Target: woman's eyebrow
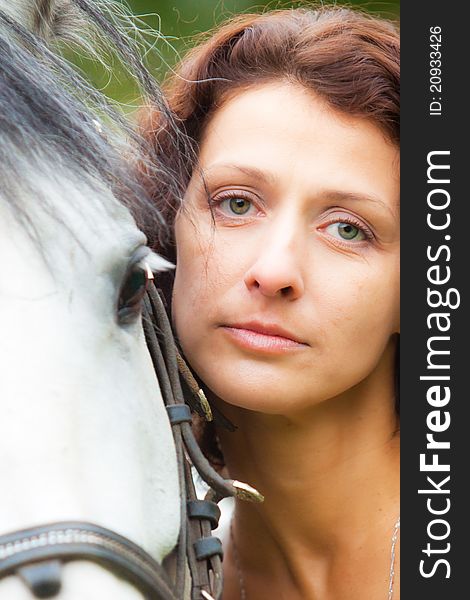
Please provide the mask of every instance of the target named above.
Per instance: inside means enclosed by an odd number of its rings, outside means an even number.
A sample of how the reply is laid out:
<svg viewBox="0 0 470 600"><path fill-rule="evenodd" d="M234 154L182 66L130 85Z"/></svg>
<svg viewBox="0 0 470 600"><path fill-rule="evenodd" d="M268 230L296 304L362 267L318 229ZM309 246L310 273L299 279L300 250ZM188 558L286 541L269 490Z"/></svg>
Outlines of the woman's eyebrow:
<svg viewBox="0 0 470 600"><path fill-rule="evenodd" d="M254 179L259 180L267 184L272 184L276 177L270 173L252 166L232 163L215 163L207 167L201 169L204 175L208 174L209 175L215 170L221 169L238 171Z"/></svg>
<svg viewBox="0 0 470 600"><path fill-rule="evenodd" d="M346 192L342 190L323 190L319 195L333 202L347 202L351 201L356 202L365 201L372 204L379 205L396 217L395 213L389 205L389 204L377 196L361 192Z"/></svg>

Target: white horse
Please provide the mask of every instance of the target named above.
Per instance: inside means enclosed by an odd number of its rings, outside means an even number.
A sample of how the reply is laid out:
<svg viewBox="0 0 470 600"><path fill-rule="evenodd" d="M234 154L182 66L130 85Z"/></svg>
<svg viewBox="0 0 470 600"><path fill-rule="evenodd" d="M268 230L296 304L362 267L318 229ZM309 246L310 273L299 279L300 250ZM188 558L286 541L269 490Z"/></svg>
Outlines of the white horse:
<svg viewBox="0 0 470 600"><path fill-rule="evenodd" d="M141 328L141 295L149 274L167 266L163 260L146 249L146 240L121 200L123 196L138 198L141 192L124 155L130 151L124 144L117 152L112 142L114 133L105 130L66 87L93 94L43 43L44 37L53 40L58 32L69 34L75 25L69 19L69 1L0 0L0 140L0 535L49 522L77 520L96 523L125 536L143 548L159 562L175 547L180 529L180 501L175 450L171 429ZM134 586L93 562L75 561L63 566L60 600L142 600L143 596ZM0 579L0 600L22 600L34 597L23 581L15 575Z"/></svg>

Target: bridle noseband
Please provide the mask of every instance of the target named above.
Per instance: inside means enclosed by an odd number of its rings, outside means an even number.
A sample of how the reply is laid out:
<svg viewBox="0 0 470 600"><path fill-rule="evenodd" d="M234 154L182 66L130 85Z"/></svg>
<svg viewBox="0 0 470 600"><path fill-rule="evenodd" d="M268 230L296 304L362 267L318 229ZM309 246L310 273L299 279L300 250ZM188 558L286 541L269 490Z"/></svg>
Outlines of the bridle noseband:
<svg viewBox="0 0 470 600"><path fill-rule="evenodd" d="M175 567L173 577L144 550L128 539L112 531L95 524L78 521L50 523L0 536L0 579L15 574L19 575L37 598L52 598L59 593L61 585L61 567L63 563L78 560L87 560L97 563L133 584L149 600L186 600L188 573L191 583L190 600L220 600L222 592L222 545L219 539L211 535L211 530L217 527L220 514L217 502L228 496L235 496L244 500L261 501L263 497L248 485L232 480L225 480L212 468L196 442L191 426L192 419L190 407L185 403L179 377L178 353L168 318L159 293L151 281L144 303L143 327L148 348L159 383L173 433L176 450L181 501L180 505L181 527L177 546L174 552ZM211 489L204 500L197 499L190 467L195 468ZM203 405L200 412L207 415L207 406Z"/></svg>
<svg viewBox="0 0 470 600"><path fill-rule="evenodd" d="M40 598L49 598L55 596L61 589L61 563L76 560L91 560L118 574L134 584L145 596L160 598L176 599L172 591L170 582L162 568L152 557L131 541L108 529L87 522L59 522L20 531L0 537L0 578L16 573L21 577L35 595Z"/></svg>

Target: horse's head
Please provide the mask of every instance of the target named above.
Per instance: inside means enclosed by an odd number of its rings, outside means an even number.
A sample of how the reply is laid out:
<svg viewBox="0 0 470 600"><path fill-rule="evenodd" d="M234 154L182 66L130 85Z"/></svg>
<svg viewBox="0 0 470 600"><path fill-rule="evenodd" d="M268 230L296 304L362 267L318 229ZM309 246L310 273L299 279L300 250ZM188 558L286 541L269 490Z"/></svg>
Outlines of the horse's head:
<svg viewBox="0 0 470 600"><path fill-rule="evenodd" d="M147 277L168 265L146 248L146 240L122 200L145 206L145 196L138 183L132 159L139 152L138 144L123 142L124 122L113 116L114 129L108 131L82 100L86 95L109 121L108 107L97 92L93 92L67 64L50 51L47 42L72 25L76 9L67 2L0 1L0 116L0 365L0 479L1 483L0 534L53 521L83 520L97 523L130 538L160 562L176 544L180 523L177 466L171 430L141 327L141 307ZM136 590L95 565L79 562L65 566L63 598L141 598ZM17 577L0 580L0 597L12 600L31 597ZM165 186L167 173L160 168L154 174Z"/></svg>

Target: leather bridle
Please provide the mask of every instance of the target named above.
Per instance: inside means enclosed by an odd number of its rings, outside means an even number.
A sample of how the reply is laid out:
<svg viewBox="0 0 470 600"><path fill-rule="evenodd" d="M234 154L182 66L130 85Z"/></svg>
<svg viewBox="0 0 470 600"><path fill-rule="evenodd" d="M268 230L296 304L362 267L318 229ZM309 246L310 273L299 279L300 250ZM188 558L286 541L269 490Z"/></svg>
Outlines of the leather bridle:
<svg viewBox="0 0 470 600"><path fill-rule="evenodd" d="M177 457L181 501L180 505L181 527L177 546L170 559L174 562L173 575L169 575L166 570L145 551L127 538L93 523L79 522L56 522L0 536L0 579L15 574L21 578L37 598L52 598L59 593L61 586L61 567L63 563L78 560L88 560L103 566L134 585L148 600L186 600L188 593L191 600L220 600L222 592L222 546L219 539L211 535L211 529L217 527L220 511L216 503L224 497L235 496L245 500L258 501L263 499L251 486L232 480L225 480L212 468L196 442L191 426L191 410L184 400L179 376L176 345L164 305L154 285L151 281L144 300L143 327L147 344L159 383L173 433ZM211 489L203 500L197 500L191 470L193 466Z"/></svg>

